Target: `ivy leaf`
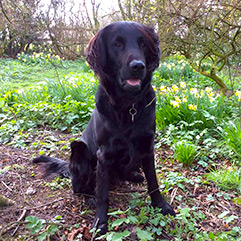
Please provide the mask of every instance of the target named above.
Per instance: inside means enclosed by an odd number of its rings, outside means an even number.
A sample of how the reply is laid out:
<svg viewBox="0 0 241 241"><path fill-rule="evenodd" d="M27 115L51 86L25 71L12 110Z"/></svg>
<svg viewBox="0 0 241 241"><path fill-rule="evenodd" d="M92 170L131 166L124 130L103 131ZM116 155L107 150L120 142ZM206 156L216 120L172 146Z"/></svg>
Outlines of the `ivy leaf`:
<svg viewBox="0 0 241 241"><path fill-rule="evenodd" d="M46 232L43 233L38 236L38 241L42 241L46 240L47 234Z"/></svg>
<svg viewBox="0 0 241 241"><path fill-rule="evenodd" d="M136 228L137 237L142 241L146 241L153 240L153 238L151 234L151 233L148 232L144 230L139 229L141 228Z"/></svg>
<svg viewBox="0 0 241 241"><path fill-rule="evenodd" d="M48 229L48 232L52 235L54 235L58 230L58 229L57 225L50 225Z"/></svg>

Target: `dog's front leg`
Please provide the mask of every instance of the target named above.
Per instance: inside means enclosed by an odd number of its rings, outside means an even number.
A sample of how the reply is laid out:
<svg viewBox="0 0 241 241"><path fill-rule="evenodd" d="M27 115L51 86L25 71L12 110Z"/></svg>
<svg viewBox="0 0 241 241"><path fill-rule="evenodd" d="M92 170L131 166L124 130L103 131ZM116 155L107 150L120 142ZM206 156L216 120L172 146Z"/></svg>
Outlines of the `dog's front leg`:
<svg viewBox="0 0 241 241"><path fill-rule="evenodd" d="M162 211L161 211L164 215L169 214L175 216L175 213L171 205L167 203L165 199L161 193L160 193L155 170L154 157L154 153L149 155L148 156L148 157L144 159L142 163L143 169L148 185L148 191L150 195L152 203L152 206L157 207L162 209Z"/></svg>
<svg viewBox="0 0 241 241"><path fill-rule="evenodd" d="M95 228L100 229L99 234L105 234L107 231L107 221L108 217L107 217L109 202L108 196L109 188L109 181L110 167L106 159L105 161L104 153L102 153L100 149L97 153L98 160L97 164L96 177L96 212L95 219L92 225L92 227L97 227Z"/></svg>

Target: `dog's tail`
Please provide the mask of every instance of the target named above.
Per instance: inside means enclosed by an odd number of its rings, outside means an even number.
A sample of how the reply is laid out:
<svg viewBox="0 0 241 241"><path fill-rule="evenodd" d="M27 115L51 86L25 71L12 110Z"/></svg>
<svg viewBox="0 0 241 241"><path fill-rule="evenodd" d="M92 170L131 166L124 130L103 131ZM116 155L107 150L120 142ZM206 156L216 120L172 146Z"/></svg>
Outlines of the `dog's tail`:
<svg viewBox="0 0 241 241"><path fill-rule="evenodd" d="M62 178L70 178L71 174L70 173L69 167L69 163L65 161L47 156L42 155L38 157L34 159L33 158L33 163L37 164L38 165L40 170L43 174L43 177L47 178L51 178L55 176L59 176Z"/></svg>

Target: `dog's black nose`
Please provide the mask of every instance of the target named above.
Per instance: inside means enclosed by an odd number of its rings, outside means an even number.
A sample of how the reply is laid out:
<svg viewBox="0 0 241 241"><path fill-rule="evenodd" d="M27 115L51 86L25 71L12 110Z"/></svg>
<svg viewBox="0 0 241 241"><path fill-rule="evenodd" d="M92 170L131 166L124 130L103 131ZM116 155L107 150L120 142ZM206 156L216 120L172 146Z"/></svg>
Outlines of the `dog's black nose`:
<svg viewBox="0 0 241 241"><path fill-rule="evenodd" d="M139 71L144 70L146 66L145 65L143 61L139 60L132 60L129 65L130 69L134 70L135 71Z"/></svg>

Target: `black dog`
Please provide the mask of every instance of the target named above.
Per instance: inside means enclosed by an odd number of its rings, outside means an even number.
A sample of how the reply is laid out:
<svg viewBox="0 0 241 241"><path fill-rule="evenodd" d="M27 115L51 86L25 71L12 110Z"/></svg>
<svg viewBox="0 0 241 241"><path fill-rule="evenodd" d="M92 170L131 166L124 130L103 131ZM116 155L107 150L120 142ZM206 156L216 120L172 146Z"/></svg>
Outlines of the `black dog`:
<svg viewBox="0 0 241 241"><path fill-rule="evenodd" d="M136 182L144 181L138 169L142 167L148 184L148 188L153 206L161 208L161 213L175 215L173 208L167 203L159 191L154 164L155 111L155 94L151 85L152 73L158 66L160 57L159 42L157 35L152 28L133 22L117 22L102 28L90 42L87 51L87 60L90 66L100 78L100 84L96 96L96 106L89 123L80 140L70 144L72 152L69 164L63 161L43 156L36 158L33 162L45 164L46 174L56 173L65 176L71 176L74 193L94 194L96 198L96 214L94 224L99 228L101 233L105 233L107 229L108 195L111 180L116 178Z"/></svg>

